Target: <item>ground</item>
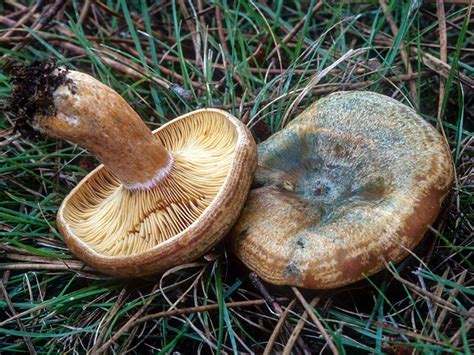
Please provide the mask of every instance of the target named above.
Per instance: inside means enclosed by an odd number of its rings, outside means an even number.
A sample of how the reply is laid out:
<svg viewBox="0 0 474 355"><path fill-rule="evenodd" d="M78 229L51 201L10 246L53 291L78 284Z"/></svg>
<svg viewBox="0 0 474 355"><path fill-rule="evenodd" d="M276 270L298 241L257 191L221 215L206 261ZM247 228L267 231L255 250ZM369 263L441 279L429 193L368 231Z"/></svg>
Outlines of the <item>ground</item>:
<svg viewBox="0 0 474 355"><path fill-rule="evenodd" d="M0 353L109 351L143 353L271 352L410 353L469 353L473 345L472 271L473 187L474 37L470 1L281 1L138 1L25 1L7 0L0 2L0 102L5 111L0 114ZM412 107L444 136L450 147L457 176L441 213L414 254L397 265L387 264L386 270L360 282L337 290L315 291L266 284L253 275L221 245L194 263L177 267L156 278L131 282L120 281L88 269L68 251L55 226L55 216L60 202L76 183L99 163L80 147L42 137L30 137L21 130L12 129L17 117L6 109L11 91L10 73L16 64L48 59L88 73L117 90L152 128L194 109L209 107L225 108L248 125L258 143L283 127L312 101L338 90L369 90L388 95Z"/></svg>

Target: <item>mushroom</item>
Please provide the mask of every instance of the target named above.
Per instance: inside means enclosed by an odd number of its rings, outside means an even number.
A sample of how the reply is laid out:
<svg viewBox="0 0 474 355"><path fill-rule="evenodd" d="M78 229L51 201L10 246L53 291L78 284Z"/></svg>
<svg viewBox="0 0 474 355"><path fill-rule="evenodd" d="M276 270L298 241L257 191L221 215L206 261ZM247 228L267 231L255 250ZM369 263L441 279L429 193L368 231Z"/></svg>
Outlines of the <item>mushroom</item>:
<svg viewBox="0 0 474 355"><path fill-rule="evenodd" d="M57 214L57 226L70 250L87 264L105 273L121 278L140 277L155 274L180 264L191 261L201 256L224 237L235 221L242 208L252 181L256 164L256 145L247 127L227 112L216 109L202 109L183 115L151 132L138 115L118 93L85 73L46 66L48 73L39 73L42 77L35 90L37 97L28 101L34 112L32 127L47 135L76 143L89 150L103 163L83 179L62 202ZM24 79L29 75L13 76L14 94L29 84ZM49 107L38 106L45 103L49 102Z"/></svg>
<svg viewBox="0 0 474 355"><path fill-rule="evenodd" d="M230 247L240 260L265 280L273 284L298 286L315 289L336 288L356 281L382 270L386 262L399 262L416 246L436 217L453 181L453 165L448 147L439 133L410 108L391 98L371 92L337 92L316 102L283 129L258 146L257 187L251 191L241 215L230 233Z"/></svg>

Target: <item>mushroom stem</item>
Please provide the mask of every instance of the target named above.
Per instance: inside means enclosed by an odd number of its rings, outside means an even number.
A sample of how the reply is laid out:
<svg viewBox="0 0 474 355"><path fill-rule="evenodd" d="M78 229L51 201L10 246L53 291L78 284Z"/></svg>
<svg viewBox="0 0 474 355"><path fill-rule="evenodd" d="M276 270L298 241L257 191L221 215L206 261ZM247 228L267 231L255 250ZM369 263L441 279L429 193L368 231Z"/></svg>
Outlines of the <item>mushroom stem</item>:
<svg viewBox="0 0 474 355"><path fill-rule="evenodd" d="M90 151L123 183L125 188L133 190L146 189L155 185L165 178L171 170L173 158L136 113L118 93L87 74L74 71L67 71L65 82L53 92L54 110L48 115L35 115L35 126L42 132L52 137L63 139L76 143Z"/></svg>

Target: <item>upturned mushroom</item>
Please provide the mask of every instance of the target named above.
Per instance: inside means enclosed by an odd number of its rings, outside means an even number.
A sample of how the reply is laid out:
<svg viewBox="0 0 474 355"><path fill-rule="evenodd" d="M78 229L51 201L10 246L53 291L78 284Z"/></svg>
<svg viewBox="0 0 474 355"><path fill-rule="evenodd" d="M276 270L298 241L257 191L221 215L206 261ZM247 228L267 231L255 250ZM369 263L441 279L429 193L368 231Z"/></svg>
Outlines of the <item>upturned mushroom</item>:
<svg viewBox="0 0 474 355"><path fill-rule="evenodd" d="M87 74L44 65L39 71L37 67L25 68L13 77L13 97L22 97L21 91L33 91L33 96L24 102L26 109L16 109L32 116L32 126L46 135L76 143L90 151L103 163L83 179L62 202L57 214L57 226L70 250L87 264L105 273L118 277L140 277L155 274L177 265L194 260L214 246L229 230L235 221L246 199L256 165L256 145L246 126L227 112L216 109L201 109L174 119L152 133L138 115L118 93ZM36 79L28 82L29 73L35 73ZM32 83L35 90L29 90Z"/></svg>
<svg viewBox="0 0 474 355"><path fill-rule="evenodd" d="M288 126L258 146L257 188L252 190L240 217L230 234L230 248L247 266L269 283L284 285L295 285L307 288L320 289L336 288L359 280L383 269L386 262L397 262L404 258L421 240L429 225L434 222L453 181L453 165L448 147L440 134L410 108L391 98L371 92L339 92L319 100L291 122Z"/></svg>

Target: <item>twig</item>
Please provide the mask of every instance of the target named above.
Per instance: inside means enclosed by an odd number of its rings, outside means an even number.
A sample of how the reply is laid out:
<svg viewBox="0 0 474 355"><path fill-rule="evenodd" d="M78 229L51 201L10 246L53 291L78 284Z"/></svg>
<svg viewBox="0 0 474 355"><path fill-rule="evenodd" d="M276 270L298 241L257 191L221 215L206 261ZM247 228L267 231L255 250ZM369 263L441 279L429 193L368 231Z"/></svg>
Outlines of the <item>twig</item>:
<svg viewBox="0 0 474 355"><path fill-rule="evenodd" d="M177 309L170 310L152 314L138 318L131 319L120 329L115 333L113 337L98 350L99 352L104 350L108 348L124 333L133 327L139 324L149 321L169 317L186 314L203 312L214 311L219 309L219 304L210 304L208 305L200 306ZM262 299L256 300L242 301L236 302L226 303L226 308L246 307L253 306L261 305L266 303L266 301ZM281 300L287 300L285 299L278 299Z"/></svg>
<svg viewBox="0 0 474 355"><path fill-rule="evenodd" d="M339 354L338 350L335 346L332 340L328 334L326 330L303 296L297 288L292 286L291 288L300 302L303 306L310 317L311 318L323 337L324 337L329 347L333 353L334 354Z"/></svg>
<svg viewBox="0 0 474 355"><path fill-rule="evenodd" d="M106 63L111 67L124 73L136 78L143 78L140 70L136 68L131 64L132 68L116 60L102 54L98 53L98 57L99 57ZM68 42L61 42L61 46L65 49L72 52L77 55L88 55L85 49ZM151 80L163 88L170 89L171 85L169 82L163 79L155 77L152 77ZM115 53L114 54L117 58L121 57ZM125 58L123 62L127 62Z"/></svg>
<svg viewBox="0 0 474 355"><path fill-rule="evenodd" d="M245 69L253 73L262 73L267 72L271 74L281 74L280 69L272 68L264 68L250 67ZM315 69L291 69L292 73L297 74L313 74L318 71ZM161 59L163 61L168 61L176 63L180 62L180 58L173 56L168 53L162 56ZM212 67L222 70L226 69L225 65L218 63L211 63ZM188 62L196 65L196 60L191 58L187 59ZM96 37L94 37L94 40L100 40ZM0 42L1 44L1 39Z"/></svg>
<svg viewBox="0 0 474 355"><path fill-rule="evenodd" d="M232 68L233 73L233 77L234 77L243 89L244 86L242 80L239 74L236 70L235 66L233 66L230 57L230 53L227 44L223 28L223 22L222 11L219 5L216 5L215 10L216 14L216 18L218 33L220 43L224 52L224 59L228 64L230 68Z"/></svg>
<svg viewBox="0 0 474 355"><path fill-rule="evenodd" d="M159 71L162 73L173 77L181 82L185 82L183 76L168 68L162 65L158 65ZM129 65L134 67L134 64L122 56L117 56L116 52L111 51L107 50L103 50L108 53L112 56L116 56L118 58L122 61L126 61ZM191 85L195 88L202 90L206 87L203 84L190 80ZM138 57L139 53L136 50L126 46L128 52ZM145 60L151 67L156 66L150 58L145 58ZM176 86L176 83L170 83L170 87ZM181 90L186 91L185 89L181 88ZM190 95L189 99L193 96Z"/></svg>
<svg viewBox="0 0 474 355"><path fill-rule="evenodd" d="M460 32L462 28L463 27L457 24L452 21L446 20L446 23L451 27L452 27ZM434 13L422 7L421 9L420 9L422 13L426 14L436 19L438 18L437 14ZM468 30L467 29L466 34L470 36L474 36L474 32ZM470 0L464 0L466 1L465 5L470 5ZM444 0L444 3L449 3L449 1ZM432 0L432 2L437 1L439 0ZM454 50L457 47L453 47Z"/></svg>
<svg viewBox="0 0 474 355"><path fill-rule="evenodd" d="M421 55L423 59L423 62L426 66L437 74L447 79L450 71L451 71L451 65L444 63L438 58L428 53L421 51ZM453 78L474 89L474 80L461 72L456 72ZM393 39L385 34L382 35L379 33L375 35L375 40L382 44L386 44L389 45ZM419 52L418 48L413 46L414 47L410 47L411 53L417 56ZM365 27L363 23L359 23L361 27Z"/></svg>
<svg viewBox="0 0 474 355"><path fill-rule="evenodd" d="M263 353L264 355L268 355L272 353L273 346L279 334L285 323L287 317L290 311L293 307L296 302L296 299L293 299L280 316L280 317L267 343L265 349Z"/></svg>
<svg viewBox="0 0 474 355"><path fill-rule="evenodd" d="M423 63L431 70L447 79L450 71L451 71L451 66L448 64L443 62L439 59L428 53L421 51L421 55L423 59ZM391 45L393 41L393 37L385 33L379 32L375 36L374 41L387 46ZM460 72L456 72L453 78L460 81L474 90L474 80L468 76ZM413 55L418 55L419 51L417 47L411 45L410 50ZM359 26L367 31L371 31L371 28L362 22L358 22ZM468 14L470 13L468 10Z"/></svg>
<svg viewBox="0 0 474 355"><path fill-rule="evenodd" d="M97 273L97 270L84 265L71 264L65 263L64 265L58 264L52 263L54 264L38 263L10 263L0 264L0 270L26 270L49 271L77 271L84 272Z"/></svg>
<svg viewBox="0 0 474 355"><path fill-rule="evenodd" d="M360 82L345 84L346 83L323 84L312 90L312 94L316 95L327 94L336 91L341 90L341 87L352 90L365 88L374 84L379 80L369 80ZM415 78L419 76L424 77L429 76L431 72L425 71L420 73L416 72L410 75L406 74L402 74L397 76L382 77L379 79L389 83L396 83L401 82ZM216 105L214 107L222 109L231 109L235 107L241 106L243 108L247 108L252 106L256 104L258 100L251 100L253 101L242 102L238 102L234 104ZM270 103L278 101L278 97L277 100L273 99L270 99L258 101L261 105L265 105ZM289 93L291 94L302 91L302 89Z"/></svg>
<svg viewBox="0 0 474 355"><path fill-rule="evenodd" d="M13 316L16 316L17 314L13 305L10 299L7 291L2 280L0 280L0 288L2 292L3 297L8 306L9 309ZM30 353L31 354L36 354L36 351L29 337L25 336L23 336L23 338ZM20 318L17 318L16 320L19 327L22 332L26 332L26 329Z"/></svg>
<svg viewBox="0 0 474 355"><path fill-rule="evenodd" d="M437 331L444 320L445 314L443 317L442 313L438 318L435 324L430 323L429 317L429 316L426 317L424 326L426 326L430 324L432 325L432 330L430 334L430 336L435 336L438 341L439 339L437 332ZM438 283L433 293L440 298L442 294L445 286L443 283ZM449 266L444 272L441 278L445 279L448 277L450 270ZM433 308L433 314L436 315L439 305L435 304ZM442 312L446 311L445 307Z"/></svg>
<svg viewBox="0 0 474 355"><path fill-rule="evenodd" d="M424 64L429 68L447 80L451 67L449 64L444 63L439 59L428 53L423 52L422 55ZM474 89L474 80L468 76L460 72L456 73L456 78L463 83L467 85L472 89ZM412 51L417 54L419 50L413 46Z"/></svg>
<svg viewBox="0 0 474 355"><path fill-rule="evenodd" d="M450 302L445 300L444 299L424 290L418 286L402 278L396 274L392 272L391 273L396 280L402 283L421 295L427 297L431 298L434 301L446 307L450 310L466 316L467 315L469 315L469 313L457 308L457 307Z"/></svg>
<svg viewBox="0 0 474 355"><path fill-rule="evenodd" d="M254 272L249 273L249 277L253 286L260 292L266 301L267 304L270 308L275 314L280 316L283 312L282 308L281 307L270 294L265 286L261 283L259 278L257 274Z"/></svg>
<svg viewBox="0 0 474 355"><path fill-rule="evenodd" d="M444 5L444 0L436 0L438 21L439 23L439 32L440 54L440 59L443 63L447 63L447 42L446 23ZM438 114L438 121L442 120L441 119L442 104L445 92L445 79L440 76L439 89Z"/></svg>
<svg viewBox="0 0 474 355"><path fill-rule="evenodd" d="M469 335L469 332L472 327L474 322L474 318L471 316L469 316L463 327L462 324L460 327L452 337L451 336L450 343L453 344L456 348L460 338L462 332L464 332ZM474 307L472 307L469 311L474 314Z"/></svg>
<svg viewBox="0 0 474 355"><path fill-rule="evenodd" d="M6 146L7 145L11 143L21 137L21 134L19 133L17 133L13 135L2 141L0 141L0 147Z"/></svg>
<svg viewBox="0 0 474 355"><path fill-rule="evenodd" d="M439 329L445 318L447 314L448 310L447 308L443 308L437 320L436 321L435 328ZM468 269L464 270L456 281L457 285L463 285ZM459 292L459 288L453 288L449 294L449 298L455 298Z"/></svg>
<svg viewBox="0 0 474 355"><path fill-rule="evenodd" d="M0 24L10 27L12 27L15 25L15 21L12 20L7 17L0 15ZM7 38L0 38L2 40L0 43L3 43L4 41L8 41L6 42L9 43L11 37Z"/></svg>
<svg viewBox="0 0 474 355"><path fill-rule="evenodd" d="M40 30L47 25L52 18L57 15L57 14L66 3L66 0L56 0L37 20L36 24L32 28L32 32L28 33L25 37L26 39L32 36L32 33ZM10 51L18 51L25 46L27 42L23 40L14 46Z"/></svg>
<svg viewBox="0 0 474 355"><path fill-rule="evenodd" d="M1 322L0 323L0 327L2 327L12 321L15 320L19 319L24 316L30 314L28 313L33 313L49 306L51 304L49 303L45 302L37 306L22 312L15 314L7 319Z"/></svg>
<svg viewBox="0 0 474 355"><path fill-rule="evenodd" d="M200 31L197 31L192 19L195 18L190 16L188 11L184 0L178 0L179 7L184 17L190 33L191 33L191 37L193 42L195 53L195 57L197 61L197 65L202 67L203 63L201 52L201 44Z"/></svg>
<svg viewBox="0 0 474 355"><path fill-rule="evenodd" d="M434 43L421 42L420 45L421 47L425 47L439 49L441 45ZM474 48L463 47L461 48L458 49L462 52L473 53L474 53ZM457 49L456 46L452 45L448 45L446 49L455 50Z"/></svg>
<svg viewBox="0 0 474 355"><path fill-rule="evenodd" d="M15 23L11 26L10 25L11 28L2 35L1 38L8 38L14 32L19 28L21 28L25 23L29 21L38 8L40 4L38 1L35 5L33 5L27 13Z"/></svg>
<svg viewBox="0 0 474 355"><path fill-rule="evenodd" d="M307 20L307 16L304 16L293 28L290 32L288 32L281 42L285 44L288 43L303 26L304 24ZM316 14L324 5L324 2L320 1L314 5L309 15L310 18ZM276 51L280 49L281 45L279 42L273 50L268 54L267 58L269 58L273 56L276 52Z"/></svg>
<svg viewBox="0 0 474 355"><path fill-rule="evenodd" d="M79 23L83 23L89 12L92 0L85 0L83 7L80 14Z"/></svg>
<svg viewBox="0 0 474 355"><path fill-rule="evenodd" d="M428 336L409 330L388 324L378 321L371 321L370 323L374 326L383 328L396 334L402 334L408 337L416 339L423 342L427 342L438 345L444 345L444 343L440 341L438 341Z"/></svg>
<svg viewBox="0 0 474 355"><path fill-rule="evenodd" d="M253 285L262 295L266 301L267 305L272 312L277 315L281 317L283 313L282 307L279 304L270 294L267 289L258 276L255 272L250 272L249 277ZM302 348L304 352L309 352L309 350L302 338L298 338L297 340L299 348ZM291 325L288 325L289 330L292 331L293 329Z"/></svg>
<svg viewBox="0 0 474 355"><path fill-rule="evenodd" d="M116 53L104 49L103 52L105 52L112 57L110 57L98 52L97 56L100 58L111 67L123 73L142 80L145 77L143 73L143 68L137 67L131 61ZM189 100L191 96L188 90L183 89L179 84L172 83L165 79L152 75L147 77L155 84L168 90L170 90L184 99ZM88 55L86 51L82 48L68 42L60 42L60 44L63 48L71 51L79 55ZM203 88L201 84L191 81L191 83L194 87ZM180 74L174 73L176 76Z"/></svg>
<svg viewBox="0 0 474 355"><path fill-rule="evenodd" d="M8 252L23 254L31 255L33 254L21 248L15 247L11 245L4 243L0 243L0 250L2 250ZM0 230L11 231L9 228L10 227L3 227L1 224L0 226Z"/></svg>
<svg viewBox="0 0 474 355"><path fill-rule="evenodd" d="M112 309L108 315L107 319L103 325L102 326L103 331L99 333L99 335L95 341L95 343L91 351L91 353L95 353L97 351L105 336L107 328L110 324L122 305L125 298L126 290L127 289L123 288L118 296L117 300ZM98 327L97 330L98 331L100 327Z"/></svg>
<svg viewBox="0 0 474 355"><path fill-rule="evenodd" d="M461 5L468 5L470 0L442 0L446 3L456 4ZM345 3L354 3L359 4L370 3L374 2L371 0L344 0ZM438 0L426 0L423 2L430 3L434 3Z"/></svg>
<svg viewBox="0 0 474 355"><path fill-rule="evenodd" d="M99 0L95 0L94 3L96 6L112 16L116 17L125 22L126 21L123 15L111 9L100 1ZM163 40L169 42L173 42L177 39L176 38L164 35L159 31L152 31L153 36L161 40ZM139 29L142 31L146 31L146 30L145 26L137 21L133 20L134 25Z"/></svg>
<svg viewBox="0 0 474 355"><path fill-rule="evenodd" d="M204 15L205 11L208 11L213 9L210 7L206 10L204 9L203 0L197 0L198 14L199 19L201 26L202 29L206 28L205 22L205 17Z"/></svg>
<svg viewBox="0 0 474 355"><path fill-rule="evenodd" d="M254 61L258 61L263 58L263 53L264 55L265 48L264 44L265 44L268 38L268 33L265 33L262 38L254 52L249 55L246 59L245 62L249 65ZM280 71L278 68L278 73L280 73Z"/></svg>
<svg viewBox="0 0 474 355"><path fill-rule="evenodd" d="M25 261L38 263L66 265L67 266L84 267L85 265L84 263L78 260L68 260L43 257L31 254L25 256L24 253L10 253L3 254L3 257L12 260ZM4 249L3 246L0 245L0 249Z"/></svg>
<svg viewBox="0 0 474 355"><path fill-rule="evenodd" d="M275 34L267 19L259 7L251 0L250 2L262 18L266 25L274 43L278 60L279 66L280 71L283 72L283 64L281 54L279 48L277 48L278 44Z"/></svg>
<svg viewBox="0 0 474 355"><path fill-rule="evenodd" d="M98 53L98 56L111 67L131 76L142 79L144 77L142 68L138 68L131 61L117 53L101 48L101 50L111 56L111 57ZM151 79L154 83L169 90L171 90L185 99L189 99L188 91L183 89L178 85L156 76L152 76ZM63 48L73 52L77 55L88 55L88 53L82 48L71 43L62 41L64 42L58 42ZM111 14L124 20L122 15L114 12L98 1L94 3ZM68 36L74 37L74 34L65 28L59 28L59 31ZM56 3L52 5L50 9L46 12L50 14L53 7L56 9L63 0L56 0ZM202 89L206 88L202 85L192 81L191 83L195 88ZM158 38L163 38L158 33L152 32ZM167 74L174 75L178 75L170 70ZM143 29L142 25L137 23L137 27ZM24 39L25 39L29 36L27 35Z"/></svg>
<svg viewBox="0 0 474 355"><path fill-rule="evenodd" d="M29 11L31 9L27 7L23 8L25 9L20 9L12 12L6 16L6 17L10 19L14 19L23 15Z"/></svg>
<svg viewBox="0 0 474 355"><path fill-rule="evenodd" d="M282 129L285 126L289 118L293 111L294 107L296 107L307 94L309 92L314 89L321 79L327 75L333 69L343 62L366 51L368 48L360 48L356 50L351 49L339 58L333 63L324 69L312 78L310 82L305 86L294 100L290 105L282 119L280 125Z"/></svg>
<svg viewBox="0 0 474 355"><path fill-rule="evenodd" d="M386 19L392 32L394 37L398 36L397 35L399 30L395 20L388 7L384 0L379 0L379 4L386 17ZM412 74L413 70L411 65L407 51L402 42L400 45L400 53L404 64L407 70L407 74ZM416 103L417 101L417 93L416 86L414 81L409 81L410 95L413 102Z"/></svg>
<svg viewBox="0 0 474 355"><path fill-rule="evenodd" d="M133 328L137 324L136 321L146 310L151 303L154 299L154 297L150 297L143 305L125 324L121 329L124 332L129 330ZM110 348L121 335L117 333L113 336L105 343L99 348L97 349L97 353L102 353ZM155 285L151 291L151 295L156 292L157 286Z"/></svg>
<svg viewBox="0 0 474 355"><path fill-rule="evenodd" d="M285 355L290 355L294 346L295 343L299 336L301 331L303 328L307 318L308 318L308 313L305 309L305 311L298 322L290 336L284 349L282 354ZM310 302L310 306L314 308L320 300L320 297L316 297Z"/></svg>

